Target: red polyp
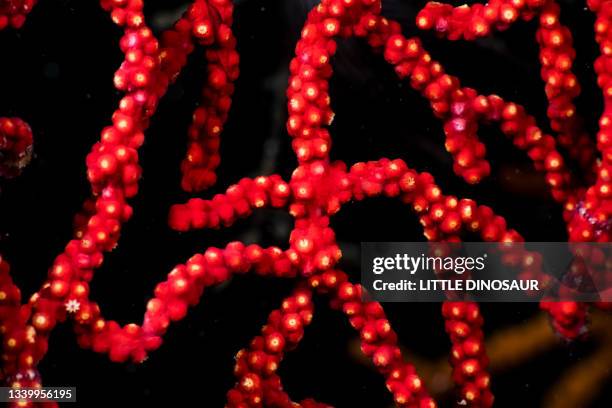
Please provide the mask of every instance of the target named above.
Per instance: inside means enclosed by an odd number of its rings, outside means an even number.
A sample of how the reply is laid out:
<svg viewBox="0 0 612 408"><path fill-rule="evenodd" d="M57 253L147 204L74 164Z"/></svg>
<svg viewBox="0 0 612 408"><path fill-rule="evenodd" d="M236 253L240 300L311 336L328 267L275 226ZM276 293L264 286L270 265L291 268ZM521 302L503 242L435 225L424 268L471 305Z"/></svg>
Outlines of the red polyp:
<svg viewBox="0 0 612 408"><path fill-rule="evenodd" d="M553 198L564 207L570 241L609 241L612 233L610 225L612 116L608 101L612 98L611 47L612 1L591 1L589 5L596 15L595 33L603 55L594 63L605 104L595 147L580 126L573 100L581 90L571 69L575 56L570 31L559 22L559 6L552 0L501 0L455 8L447 4L430 3L417 15L417 26L453 40L472 40L509 27L517 20L538 20L537 34L550 123L555 136L545 134L523 106L465 87L432 58L418 38L404 38L400 24L380 16L381 0L324 0L309 13L289 69L287 128L299 163L288 182L276 174L243 179L210 199L194 198L170 208L168 223L176 231L225 228L265 207L288 211L296 220L286 249L231 242L224 248L209 248L173 268L148 301L142 322L123 325L104 318L101 309L89 296L95 271L103 264L105 254L117 246L123 224L130 219L133 211L128 200L137 194L141 171L137 158L148 124L169 84L176 79L196 45L204 46L208 68L200 106L195 109L188 133L187 156L181 163L182 187L188 191L200 191L215 183L221 133L229 114L239 60L231 28L233 7L229 0L195 0L182 17L157 40L145 23L142 0L101 0L101 5L124 31L119 45L125 57L114 77L114 87L124 95L107 126L85 160L92 193L75 219L74 237L55 260L42 287L23 305L19 289L12 283L7 262L0 258L0 323L4 361L0 377L12 387L41 385L36 366L47 352L49 336L56 324L72 318L80 346L108 355L113 362L142 361L162 344L162 339L172 323L181 320L198 303L206 289L245 273L297 280L295 291L270 315L260 334L236 356L236 386L227 393L227 407L328 407L309 398L296 404L283 389L278 370L285 353L298 345L314 315L313 295L322 293L359 334L362 352L383 376L397 406L427 408L436 407L414 367L402 357L397 336L379 303L362 300L364 289L338 268L342 255L329 221L347 202L381 196L398 199L414 209L429 241L457 241L468 232L490 242L521 242L524 238L491 209L472 200L444 195L430 173L418 173L401 160L384 158L364 163L329 162L332 138L328 127L334 118L328 89L337 37L363 37L393 67L398 76L429 101L433 114L443 122L446 150L453 156L453 171L468 183L476 184L491 173L485 147L476 134L481 123L492 123L532 160L535 169L543 173ZM489 408L493 402L484 346L483 319L477 304L445 302L441 308L451 345L452 378L456 385L459 405ZM19 119L0 119L2 168L21 168L33 140L29 127ZM585 332L587 305L573 302L542 302L559 334L571 339ZM34 1L0 1L0 28L21 26ZM524 265L523 275L539 278L541 263L533 262L533 254L518 250L504 255ZM584 177L576 177L569 171L566 156L579 163ZM581 185L582 180L597 180L591 185Z"/></svg>

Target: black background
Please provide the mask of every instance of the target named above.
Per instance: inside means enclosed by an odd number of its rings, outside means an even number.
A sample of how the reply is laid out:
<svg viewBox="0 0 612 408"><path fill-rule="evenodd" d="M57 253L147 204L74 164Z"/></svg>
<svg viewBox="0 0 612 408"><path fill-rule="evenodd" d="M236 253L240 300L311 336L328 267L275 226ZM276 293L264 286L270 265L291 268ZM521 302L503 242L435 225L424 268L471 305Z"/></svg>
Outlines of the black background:
<svg viewBox="0 0 612 408"><path fill-rule="evenodd" d="M0 113L5 116L19 116L31 124L35 135L35 158L20 178L3 183L0 202L3 255L12 265L13 277L27 297L38 288L53 260L70 238L72 219L88 192L84 160L119 100L111 79L122 58L117 44L121 33L95 1L41 0L22 29L0 32ZM432 172L445 193L476 199L507 218L509 224L530 241L566 241L560 209L548 196L541 176L534 173L526 156L514 149L497 128L483 127L480 133L487 145L493 175L479 186L467 186L452 171L450 156L444 151L442 126L431 113L427 102L405 84L398 82L391 68L361 41L343 40L333 64L337 72L331 81L332 104L337 115L332 128L333 158L351 163L383 157L402 158L414 169ZM173 405L220 407L233 383L234 355L256 335L269 314L291 290L295 283L242 275L223 286L209 290L185 320L171 327L162 346L141 366L111 363L107 357L79 348L68 324L62 325L52 334L49 353L40 366L45 385L78 387L79 407L111 403L173 401ZM105 316L123 323L140 321L153 287L176 265L197 252L235 240L286 247L292 220L285 211L262 211L228 229L177 234L166 225L168 207L189 197L179 189L179 163L185 150L186 130L200 91L205 66L200 49L161 103L140 153L144 174L139 195L132 201L136 214L125 227L118 249L108 256L92 285L92 298L102 306ZM222 161L218 185L200 196L209 197L245 176L279 173L287 180L296 163L285 128L288 61L312 0L245 0L237 2L234 27L241 59L241 72L229 121L222 136ZM329 309L325 299L317 299L315 318L299 348L288 355L279 370L285 386L294 401L309 397L338 406L385 407L392 403L383 380L371 367L356 361L348 350L356 336L340 313ZM546 130L545 97L539 73L534 23L517 23L509 31L472 43L452 43L436 39L431 33L419 33L436 59L483 94L495 93L525 105ZM359 241L423 241L422 230L411 210L392 200L376 199L348 205L332 221L345 255L342 265L356 282L359 278ZM499 407L539 406L542 397L564 369L590 352L593 344L589 342L560 346L517 369L494 376L493 388ZM384 306L403 345L430 359L445 355L449 351L438 304L397 304ZM562 19L573 31L578 52L576 70L584 88L578 107L592 131L602 106L591 65L598 51L592 33L593 17L582 2L562 1ZM538 305L483 304L486 333L521 322L538 312ZM157 34L172 23L185 6L184 1L146 1L147 21ZM424 1L383 1L385 15L401 21L407 35L415 35L414 17ZM610 390L596 398L596 406L609 406Z"/></svg>

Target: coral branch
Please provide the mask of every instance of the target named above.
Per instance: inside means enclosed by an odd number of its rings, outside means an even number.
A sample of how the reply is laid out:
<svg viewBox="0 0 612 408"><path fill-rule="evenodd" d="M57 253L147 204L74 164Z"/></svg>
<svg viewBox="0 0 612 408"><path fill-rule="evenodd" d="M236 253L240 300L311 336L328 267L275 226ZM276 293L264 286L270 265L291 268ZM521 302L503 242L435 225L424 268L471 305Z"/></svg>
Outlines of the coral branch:
<svg viewBox="0 0 612 408"><path fill-rule="evenodd" d="M237 385L227 393L228 408L253 407L270 407L289 408L293 407L316 408L325 408L330 406L323 404L319 404L311 400L303 401L299 404L292 402L287 394L283 391L280 378L276 373L286 351L294 349L303 337L305 327L310 324L313 314L313 306L311 296L311 291L307 288L297 288L292 295L283 300L281 308L272 312L260 335L252 340L249 347L238 352L236 359L235 374L237 378Z"/></svg>
<svg viewBox="0 0 612 408"><path fill-rule="evenodd" d="M590 178L594 174L595 168L596 150L588 135L582 130L573 100L581 91L575 75L571 71L575 55L572 36L568 28L560 23L560 8L554 0L532 0L528 1L494 0L485 4L467 5L454 8L450 5L432 2L428 3L417 17L417 26L422 29L434 29L438 35L454 40L461 39L470 40L492 34L492 29L505 30L519 18L528 21L537 16L539 20L536 39L540 48L541 77L545 84L545 91L549 104L547 112L553 130L559 133L557 140L580 165Z"/></svg>
<svg viewBox="0 0 612 408"><path fill-rule="evenodd" d="M195 255L184 264L176 266L168 275L167 280L158 284L155 289L153 298L148 301L142 325L132 323L121 327L117 322L104 320L98 305L90 301L85 297L71 297L67 302L77 302L80 306L74 317L77 324L75 328L79 338L79 343L82 347L91 348L97 352L108 353L112 361L121 362L130 359L136 362L141 362L147 357L147 353L158 348L171 322L182 320L186 315L189 307L198 304L205 288L225 282L234 275L252 271L260 275L287 278L296 276L296 271L287 254L275 247L264 249L256 245L246 246L239 242L233 242L223 249L210 248L202 254Z"/></svg>
<svg viewBox="0 0 612 408"><path fill-rule="evenodd" d="M193 229L210 228L217 228L221 225L230 226L236 219L249 216L253 210L266 207L281 208L287 205L291 191L289 185L276 175L267 177L263 176L253 179L244 178L237 184L230 186L224 194L216 194L211 201L195 198L191 199L185 204L178 204L171 207L169 218L169 226L178 231L188 231Z"/></svg>
<svg viewBox="0 0 612 408"><path fill-rule="evenodd" d="M395 403L401 407L415 407L432 408L437 406L435 402L428 394L413 365L404 361L397 343L397 336L386 317L382 306L377 302L363 302L362 297L363 287L349 283L347 275L343 272L336 270L330 270L320 275L310 277L309 284L319 292L327 294L330 298L332 307L341 310L347 317L352 327L359 331L361 342L361 350L373 363L378 370L385 376L387 387L393 395Z"/></svg>

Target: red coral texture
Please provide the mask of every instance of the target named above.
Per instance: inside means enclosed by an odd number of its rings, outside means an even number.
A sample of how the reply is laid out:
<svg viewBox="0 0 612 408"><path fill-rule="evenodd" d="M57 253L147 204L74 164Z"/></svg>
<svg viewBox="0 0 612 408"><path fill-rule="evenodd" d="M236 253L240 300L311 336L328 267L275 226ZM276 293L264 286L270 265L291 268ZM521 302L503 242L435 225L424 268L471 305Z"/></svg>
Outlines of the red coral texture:
<svg viewBox="0 0 612 408"><path fill-rule="evenodd" d="M13 387L41 385L37 365L47 352L49 336L57 323L72 319L80 346L108 355L112 361L142 361L159 346L171 323L183 319L207 288L238 274L252 273L296 280L296 289L268 319L260 334L236 356L236 386L227 393L227 407L327 407L310 399L294 403L284 391L277 370L285 354L299 343L314 314L312 296L324 293L333 308L340 309L360 335L362 350L384 377L398 407L435 407L414 367L402 357L395 334L380 303L362 301L362 286L352 283L337 265L342 255L329 220L347 202L382 195L399 199L417 212L429 241L459 241L462 233L471 232L490 242L522 241L523 237L490 208L470 200L444 195L430 174L415 172L403 160L388 158L350 165L329 161L332 139L328 127L335 116L330 107L329 82L337 38L361 37L396 70L397 76L428 100L434 115L444 122L447 151L453 156L455 173L473 185L490 173L485 146L477 137L479 123L492 123L532 159L536 169L543 172L553 198L563 207L570 241L606 241L610 239L612 139L612 2L591 0L588 5L596 15L595 33L602 55L594 62L605 103L596 144L581 130L573 100L581 90L571 67L575 56L570 31L559 22L559 7L554 0L493 0L488 3L454 8L448 4L430 3L418 14L416 25L451 40L470 40L504 30L518 20L533 20L538 27L536 39L540 49L541 75L548 100L548 117L555 136L544 133L523 106L464 86L427 52L419 38L404 38L400 24L380 16L381 0L324 0L310 11L290 66L290 78L287 90L289 117L287 126L299 164L288 181L276 175L245 178L210 199L195 198L170 208L169 226L178 231L226 227L266 206L288 210L295 220L287 249L230 242L225 248L210 248L174 268L155 290L141 322L124 325L105 319L99 306L88 297L94 272L103 264L104 254L116 247L123 224L133 215L129 199L137 194L140 171L137 152L158 103L197 45L205 48L208 62L207 80L189 132L187 153L182 163L182 186L186 191L199 192L215 183L221 133L229 112L239 60L231 27L233 8L230 0L195 0L184 15L158 39L146 25L142 0L101 0L101 6L124 32L119 45L125 57L114 78L114 85L124 96L86 159L92 197L86 200L73 237L55 260L42 287L23 304L19 289L12 283L6 261L0 263L0 318L3 341L1 378ZM482 331L483 320L477 303L445 303L442 309L452 346L451 361L460 404L472 407L489 407L493 403ZM558 332L571 338L583 333L588 304L544 303ZM1 0L0 27L21 28L34 0ZM0 136L11 142L8 152L32 142L29 128L21 122L3 118ZM566 160L574 161L580 169L580 178L568 170Z"/></svg>

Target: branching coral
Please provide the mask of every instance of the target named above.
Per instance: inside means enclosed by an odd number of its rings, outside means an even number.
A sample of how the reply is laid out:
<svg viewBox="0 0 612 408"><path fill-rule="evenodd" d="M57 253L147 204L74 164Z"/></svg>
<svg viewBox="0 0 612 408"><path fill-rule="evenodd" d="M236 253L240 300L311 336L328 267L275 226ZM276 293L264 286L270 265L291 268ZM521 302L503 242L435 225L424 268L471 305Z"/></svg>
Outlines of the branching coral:
<svg viewBox="0 0 612 408"><path fill-rule="evenodd" d="M299 165L287 182L277 175L245 179L209 199L195 198L171 208L168 225L178 231L225 227L263 207L285 208L296 219L287 249L230 243L224 249L210 248L174 268L155 290L140 324L122 325L104 318L99 306L89 298L90 283L106 254L117 246L122 226L133 214L127 199L137 195L140 173L137 154L149 122L169 84L176 78L196 45L205 46L209 72L200 107L194 112L186 157L182 164L184 190L199 191L215 183L214 171L219 162L219 136L228 115L239 65L231 28L233 7L229 0L195 0L183 17L158 40L146 25L142 0L101 0L102 6L125 32L119 43L125 59L115 75L114 86L124 94L111 120L87 157L87 174L93 194L79 215L74 237L52 264L46 283L23 305L19 290L12 282L5 261L0 270L0 315L3 331L3 377L12 387L41 385L36 366L46 353L52 328L68 319L73 320L80 345L108 355L112 361L143 361L148 353L158 348L171 322L184 319L190 306L196 305L205 289L247 272L297 280L297 288L269 318L260 335L238 354L236 366L237 385L227 394L229 407L272 406L327 406L310 400L294 404L283 388L277 370L285 353L298 344L314 312L311 298L316 292L327 295L332 307L342 310L361 337L361 348L384 377L398 407L436 407L412 365L403 359L396 336L380 304L362 300L362 286L351 283L337 265L342 256L329 220L346 202L380 196L399 198L417 213L429 241L457 241L465 231L477 234L486 242L523 241L520 234L506 225L506 221L487 206L443 194L429 173L416 173L402 159L384 159L350 165L328 159L333 142L328 127L334 116L330 106L329 83L337 38L354 36L364 39L392 65L401 80L405 80L429 101L434 114L444 122L446 148L453 157L455 173L473 185L489 174L484 144L477 139L478 125L484 122L497 124L514 145L528 154L536 169L543 172L555 200L563 205L571 241L610 241L610 106L610 20L612 3L594 1L588 4L597 15L596 34L602 53L595 64L606 103L596 147L581 129L573 101L580 88L571 69L574 55L570 31L559 22L559 8L554 0L496 0L484 5L457 8L430 2L416 19L419 28L432 29L450 39L474 39L505 28L517 20L538 17L538 41L551 125L557 136L545 134L521 105L465 87L432 58L418 38L404 38L400 25L381 16L381 0L324 0L309 13L290 66L287 127ZM460 404L475 407L489 407L493 403L482 331L482 318L477 303L445 303L442 309L451 343L451 362ZM558 331L574 338L584 330L587 306L575 303L546 303ZM0 8L3 24L19 28L33 1L4 0ZM576 161L583 174L580 178L568 170L567 160ZM596 180L590 187L581 180Z"/></svg>

